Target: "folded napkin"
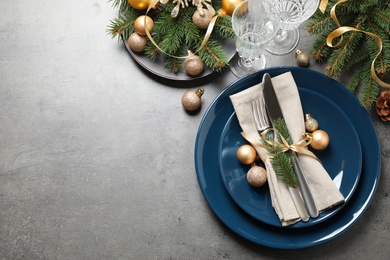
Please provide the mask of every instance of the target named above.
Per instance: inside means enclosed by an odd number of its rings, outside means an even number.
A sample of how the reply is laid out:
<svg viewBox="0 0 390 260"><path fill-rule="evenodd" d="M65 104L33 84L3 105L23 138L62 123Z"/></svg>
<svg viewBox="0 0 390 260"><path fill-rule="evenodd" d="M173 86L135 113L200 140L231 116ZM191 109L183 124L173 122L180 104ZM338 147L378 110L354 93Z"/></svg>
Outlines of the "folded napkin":
<svg viewBox="0 0 390 260"><path fill-rule="evenodd" d="M304 117L298 90L291 72L287 72L271 79L287 126L294 143L300 141L305 130ZM318 210L322 212L344 201L344 198L320 162L314 158L310 157L306 155L298 154L299 159L316 203ZM265 163L268 174L268 184L271 192L272 204L283 226L287 226L295 223L301 219L296 209L286 184L279 180L272 168L270 161L267 158L268 152L263 148L255 147L259 156ZM243 131L253 140L259 141L261 137L258 133L252 114L252 110L251 101L262 97L263 84L261 83L230 96L230 97L240 125Z"/></svg>

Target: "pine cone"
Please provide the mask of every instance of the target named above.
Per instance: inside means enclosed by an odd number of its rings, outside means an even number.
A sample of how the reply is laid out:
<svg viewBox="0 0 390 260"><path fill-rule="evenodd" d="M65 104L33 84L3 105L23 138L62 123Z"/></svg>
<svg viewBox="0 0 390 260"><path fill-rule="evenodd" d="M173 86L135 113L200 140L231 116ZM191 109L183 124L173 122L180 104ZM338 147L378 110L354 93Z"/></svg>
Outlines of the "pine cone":
<svg viewBox="0 0 390 260"><path fill-rule="evenodd" d="M382 91L376 102L376 109L377 113L380 117L382 121L386 122L390 122L390 90L386 90Z"/></svg>

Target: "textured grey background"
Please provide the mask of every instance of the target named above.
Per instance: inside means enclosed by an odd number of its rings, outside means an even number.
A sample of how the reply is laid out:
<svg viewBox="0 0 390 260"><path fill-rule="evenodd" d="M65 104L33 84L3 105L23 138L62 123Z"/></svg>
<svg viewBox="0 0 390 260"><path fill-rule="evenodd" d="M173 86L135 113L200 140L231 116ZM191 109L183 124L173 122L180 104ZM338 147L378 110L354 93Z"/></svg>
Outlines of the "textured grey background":
<svg viewBox="0 0 390 260"><path fill-rule="evenodd" d="M390 208L389 187L390 158L389 125L379 122L374 112L370 110L382 147L382 174L376 195L362 218L343 235L321 246L303 250L275 250L252 244L233 233L216 218L203 197L196 178L193 155L195 136L203 114L214 98L236 78L230 72L191 82L174 82L161 79L145 71L131 58L122 44L105 34L110 19L116 18L117 12L108 2L100 0L26 1L2 0L0 4L0 63L1 67L0 110L0 259L272 259L276 258L295 259L386 259L389 254ZM206 88L200 113L190 116L181 108L180 99L185 90L201 86ZM279 57L269 57L269 66L295 65L294 54ZM299 48L308 52L312 38L303 30ZM311 68L324 73L324 67L312 63Z"/></svg>

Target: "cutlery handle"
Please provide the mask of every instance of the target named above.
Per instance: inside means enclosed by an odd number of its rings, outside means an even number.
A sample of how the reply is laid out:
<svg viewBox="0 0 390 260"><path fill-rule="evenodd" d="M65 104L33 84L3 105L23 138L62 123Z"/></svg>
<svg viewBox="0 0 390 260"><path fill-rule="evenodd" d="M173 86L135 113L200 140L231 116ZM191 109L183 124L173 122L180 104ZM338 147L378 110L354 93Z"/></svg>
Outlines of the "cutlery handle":
<svg viewBox="0 0 390 260"><path fill-rule="evenodd" d="M310 217L314 218L318 217L319 213L309 186L307 182L306 178L304 174L299 160L295 153L294 155L294 160L293 167L296 174L298 180L299 186L303 200L306 206L307 212L309 213Z"/></svg>
<svg viewBox="0 0 390 260"><path fill-rule="evenodd" d="M307 211L306 210L298 189L289 186L288 189L294 204L297 211L303 222L307 222L309 219L310 218Z"/></svg>

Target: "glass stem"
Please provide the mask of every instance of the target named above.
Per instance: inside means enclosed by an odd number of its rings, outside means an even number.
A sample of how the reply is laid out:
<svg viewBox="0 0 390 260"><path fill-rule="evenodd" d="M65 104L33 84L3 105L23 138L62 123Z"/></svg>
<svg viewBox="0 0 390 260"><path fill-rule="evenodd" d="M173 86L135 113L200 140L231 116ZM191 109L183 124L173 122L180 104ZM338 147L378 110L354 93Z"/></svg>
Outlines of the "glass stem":
<svg viewBox="0 0 390 260"><path fill-rule="evenodd" d="M278 30L275 36L274 37L274 41L277 42L282 42L287 38L287 34L288 34L287 30L282 29L278 29Z"/></svg>

